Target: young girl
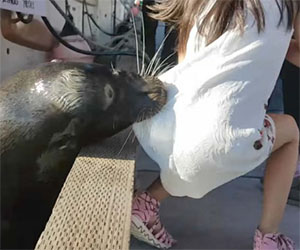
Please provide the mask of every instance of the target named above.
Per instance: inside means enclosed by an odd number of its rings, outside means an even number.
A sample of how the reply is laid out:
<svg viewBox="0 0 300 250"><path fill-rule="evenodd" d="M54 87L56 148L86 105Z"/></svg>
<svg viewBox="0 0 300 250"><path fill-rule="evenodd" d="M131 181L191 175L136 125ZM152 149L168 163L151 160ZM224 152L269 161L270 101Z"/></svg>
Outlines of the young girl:
<svg viewBox="0 0 300 250"><path fill-rule="evenodd" d="M215 188L250 171L268 158L264 186L264 196L262 216L254 237L254 249L293 249L293 241L277 232L282 217L294 174L298 155L299 131L293 118L286 115L266 114L266 105L274 86L285 57L292 62L299 65L300 32L300 18L298 2L290 0L167 0L155 7L157 19L174 23L179 31L178 47L179 57L179 64L159 78L167 84L169 102L160 113L149 120L134 125L134 129L141 144L148 155L157 162L161 169L160 177L144 192L136 195L133 202L132 220L131 229L134 236L157 247L169 249L175 242L160 222L159 215L159 203L170 195L200 198Z"/></svg>

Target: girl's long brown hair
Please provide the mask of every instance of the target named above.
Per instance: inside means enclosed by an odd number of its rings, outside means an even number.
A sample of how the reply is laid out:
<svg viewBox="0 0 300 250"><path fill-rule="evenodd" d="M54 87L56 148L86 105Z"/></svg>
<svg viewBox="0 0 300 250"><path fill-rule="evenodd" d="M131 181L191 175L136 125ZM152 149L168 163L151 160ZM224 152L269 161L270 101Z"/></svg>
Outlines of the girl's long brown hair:
<svg viewBox="0 0 300 250"><path fill-rule="evenodd" d="M199 34L205 37L207 45L214 41L230 28L238 28L242 33L244 29L247 7L251 10L256 21L258 32L264 31L265 21L264 11L260 0L217 0L213 6L204 17L202 21L197 23ZM175 25L178 30L178 50L179 54L185 54L186 46L190 31L195 22L196 18L206 9L210 1L206 0L163 0L161 4L157 4L149 8L153 11L150 15L155 19ZM287 29L292 28L294 16L299 9L298 2L297 0L270 0L277 4L280 12L280 20L277 21L279 26L282 22L286 12L287 17Z"/></svg>

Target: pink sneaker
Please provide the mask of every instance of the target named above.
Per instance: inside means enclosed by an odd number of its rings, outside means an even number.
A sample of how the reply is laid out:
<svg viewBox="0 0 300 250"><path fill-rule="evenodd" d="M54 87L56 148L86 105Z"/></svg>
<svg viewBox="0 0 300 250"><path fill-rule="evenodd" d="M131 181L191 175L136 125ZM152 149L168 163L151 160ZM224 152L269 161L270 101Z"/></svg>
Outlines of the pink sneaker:
<svg viewBox="0 0 300 250"><path fill-rule="evenodd" d="M158 248L170 248L175 242L171 235L169 234L161 223L159 217L159 210L160 204L157 200L153 198L146 192L134 197L132 210L131 229L131 234L136 238Z"/></svg>
<svg viewBox="0 0 300 250"><path fill-rule="evenodd" d="M295 250L293 241L289 238L283 235L278 233L274 234L270 233L271 234L266 234L263 236L261 232L257 229L255 232L253 249L256 250Z"/></svg>

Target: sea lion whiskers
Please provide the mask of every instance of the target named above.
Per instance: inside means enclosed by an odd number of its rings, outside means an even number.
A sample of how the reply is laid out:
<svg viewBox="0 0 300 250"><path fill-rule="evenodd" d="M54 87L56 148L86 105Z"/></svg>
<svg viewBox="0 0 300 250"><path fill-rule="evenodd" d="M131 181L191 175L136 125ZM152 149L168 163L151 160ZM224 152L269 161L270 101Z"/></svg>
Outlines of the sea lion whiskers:
<svg viewBox="0 0 300 250"><path fill-rule="evenodd" d="M153 65L153 67L149 73L149 75L153 76L154 74L153 75L154 70L160 65L161 56L160 58L159 56Z"/></svg>
<svg viewBox="0 0 300 250"><path fill-rule="evenodd" d="M143 47L142 52L143 50L142 61L142 65L141 76L143 76L145 72L145 31L144 20L142 12L140 15L141 16L142 28L142 39Z"/></svg>
<svg viewBox="0 0 300 250"><path fill-rule="evenodd" d="M133 131L133 129L131 128L128 134L128 135L125 140L122 146L121 147L120 151L116 154L119 156L120 155L128 141Z"/></svg>
<svg viewBox="0 0 300 250"><path fill-rule="evenodd" d="M137 123L143 121L145 117L145 112L146 108L142 108L144 109L141 109L136 119L135 123Z"/></svg>
<svg viewBox="0 0 300 250"><path fill-rule="evenodd" d="M166 66L164 65L167 60L177 52L174 52L172 53L167 57L159 64L158 63L157 67L153 67L155 68L153 69L151 74L149 75L154 76L161 74L162 74L174 66L174 64L166 65ZM159 69L164 68L161 70Z"/></svg>
<svg viewBox="0 0 300 250"><path fill-rule="evenodd" d="M138 39L137 30L135 22L135 18L133 13L134 12L130 11L132 17L132 21L135 35L136 51L137 68L137 73L140 74L139 59L139 54Z"/></svg>
<svg viewBox="0 0 300 250"><path fill-rule="evenodd" d="M146 75L150 75L150 73L152 70L153 66L157 59L159 62L159 54L161 51L166 40L169 36L171 32L174 29L170 28L168 32L165 36L165 37L161 43L159 47L149 64L147 68L145 73Z"/></svg>

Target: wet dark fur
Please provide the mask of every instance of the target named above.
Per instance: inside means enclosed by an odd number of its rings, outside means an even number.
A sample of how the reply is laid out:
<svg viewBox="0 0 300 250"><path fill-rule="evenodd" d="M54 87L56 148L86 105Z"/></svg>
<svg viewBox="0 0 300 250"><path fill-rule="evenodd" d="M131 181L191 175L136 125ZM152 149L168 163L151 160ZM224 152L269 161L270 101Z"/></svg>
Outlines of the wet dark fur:
<svg viewBox="0 0 300 250"><path fill-rule="evenodd" d="M139 75L123 72L117 72L105 66L96 64L66 63L48 63L31 70L21 72L0 85L0 122L1 196L1 247L18 249L33 248L50 214L55 201L66 177L80 149L84 145L109 137L126 128L136 121L152 115L160 109L166 100L166 93L158 79L142 79Z"/></svg>

